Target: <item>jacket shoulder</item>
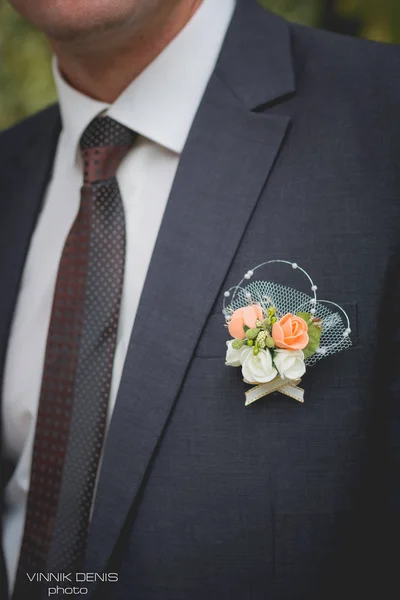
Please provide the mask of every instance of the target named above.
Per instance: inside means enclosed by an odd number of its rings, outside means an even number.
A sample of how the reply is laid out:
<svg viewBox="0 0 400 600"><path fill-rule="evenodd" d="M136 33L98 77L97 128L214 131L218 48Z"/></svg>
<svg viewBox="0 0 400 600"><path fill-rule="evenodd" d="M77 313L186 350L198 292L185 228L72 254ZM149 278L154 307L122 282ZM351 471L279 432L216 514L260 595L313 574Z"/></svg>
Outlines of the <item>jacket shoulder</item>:
<svg viewBox="0 0 400 600"><path fill-rule="evenodd" d="M298 69L307 66L310 71L324 73L326 78L336 82L340 79L352 81L354 85L360 85L364 82L377 86L384 84L392 88L400 89L400 81L398 77L400 66L400 45L391 44L357 38L292 23L289 26L291 31L293 56L295 65Z"/></svg>
<svg viewBox="0 0 400 600"><path fill-rule="evenodd" d="M4 131L0 132L0 154L10 154L22 148L29 146L34 139L44 131L49 128L54 128L60 121L59 104L54 104L12 126Z"/></svg>

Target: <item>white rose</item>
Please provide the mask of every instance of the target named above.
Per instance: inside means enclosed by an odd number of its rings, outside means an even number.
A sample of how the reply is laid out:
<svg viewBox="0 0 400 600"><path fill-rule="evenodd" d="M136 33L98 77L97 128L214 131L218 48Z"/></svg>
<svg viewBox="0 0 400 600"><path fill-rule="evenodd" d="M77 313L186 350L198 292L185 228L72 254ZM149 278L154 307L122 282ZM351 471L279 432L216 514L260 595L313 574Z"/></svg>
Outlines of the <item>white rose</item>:
<svg viewBox="0 0 400 600"><path fill-rule="evenodd" d="M232 345L235 340L230 340L226 342L227 348L225 365L228 366L237 367L241 366L247 354L250 352L252 353L253 349L247 346L248 345L244 345L239 349L235 349Z"/></svg>
<svg viewBox="0 0 400 600"><path fill-rule="evenodd" d="M277 349L274 353L274 361L275 365L278 370L281 377L287 379L293 380L299 378L305 373L306 369L304 361L304 353L300 350L295 350Z"/></svg>
<svg viewBox="0 0 400 600"><path fill-rule="evenodd" d="M251 352L246 355L242 364L242 373L246 382L251 383L265 383L274 379L277 375L277 371L273 366L271 354L268 350L260 349L258 354L255 355L250 347Z"/></svg>

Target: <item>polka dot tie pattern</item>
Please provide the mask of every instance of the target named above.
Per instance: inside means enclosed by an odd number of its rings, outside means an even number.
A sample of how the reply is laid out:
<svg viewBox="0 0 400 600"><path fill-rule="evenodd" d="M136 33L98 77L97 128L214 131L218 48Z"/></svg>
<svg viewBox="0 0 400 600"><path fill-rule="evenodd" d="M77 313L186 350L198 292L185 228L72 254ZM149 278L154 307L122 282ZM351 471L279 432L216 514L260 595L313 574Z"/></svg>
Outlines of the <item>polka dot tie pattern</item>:
<svg viewBox="0 0 400 600"><path fill-rule="evenodd" d="M84 168L84 184L82 188L80 209L66 240L59 266L47 341L34 444L25 524L13 600L46 598L49 591L42 585L29 581L27 574L40 573L72 573L81 570L86 547L87 533L104 436L118 324L125 260L125 218L121 196L115 174L120 162L132 146L135 134L109 117L98 117L89 124L82 137L80 145Z"/></svg>

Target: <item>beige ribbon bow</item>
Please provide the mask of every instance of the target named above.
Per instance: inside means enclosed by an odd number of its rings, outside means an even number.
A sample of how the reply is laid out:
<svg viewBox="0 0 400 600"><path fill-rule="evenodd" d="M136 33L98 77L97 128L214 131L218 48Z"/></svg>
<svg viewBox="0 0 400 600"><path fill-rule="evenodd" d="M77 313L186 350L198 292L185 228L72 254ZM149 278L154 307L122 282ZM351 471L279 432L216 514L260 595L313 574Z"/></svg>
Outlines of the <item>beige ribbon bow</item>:
<svg viewBox="0 0 400 600"><path fill-rule="evenodd" d="M270 394L275 391L277 391L292 398L301 403L304 403L304 390L296 386L301 382L300 378L294 380L284 379L280 377L276 377L273 381L257 385L246 392L245 395L246 399L245 406L247 406L259 399ZM245 382L254 385L254 383L248 382L245 379Z"/></svg>

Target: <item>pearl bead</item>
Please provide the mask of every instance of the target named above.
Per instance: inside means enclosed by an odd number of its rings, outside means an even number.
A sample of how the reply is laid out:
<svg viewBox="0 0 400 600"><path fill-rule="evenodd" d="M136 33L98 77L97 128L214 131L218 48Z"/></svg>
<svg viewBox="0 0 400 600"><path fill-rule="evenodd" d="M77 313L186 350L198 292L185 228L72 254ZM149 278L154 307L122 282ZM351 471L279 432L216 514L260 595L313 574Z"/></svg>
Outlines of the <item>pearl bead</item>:
<svg viewBox="0 0 400 600"><path fill-rule="evenodd" d="M316 284L312 285L311 290L313 291L317 291L317 289L318 289L316 285L314 285Z"/></svg>
<svg viewBox="0 0 400 600"><path fill-rule="evenodd" d="M297 269L298 267L297 263L292 263L292 267L293 269Z"/></svg>
<svg viewBox="0 0 400 600"><path fill-rule="evenodd" d="M224 294L225 297L229 297L230 296L230 292L229 291L225 291Z"/></svg>
<svg viewBox="0 0 400 600"><path fill-rule="evenodd" d="M313 297L310 301L311 304L316 304L317 300L314 298Z"/></svg>
<svg viewBox="0 0 400 600"><path fill-rule="evenodd" d="M316 310L315 308L312 308L310 312L312 313L310 314L315 314Z"/></svg>

